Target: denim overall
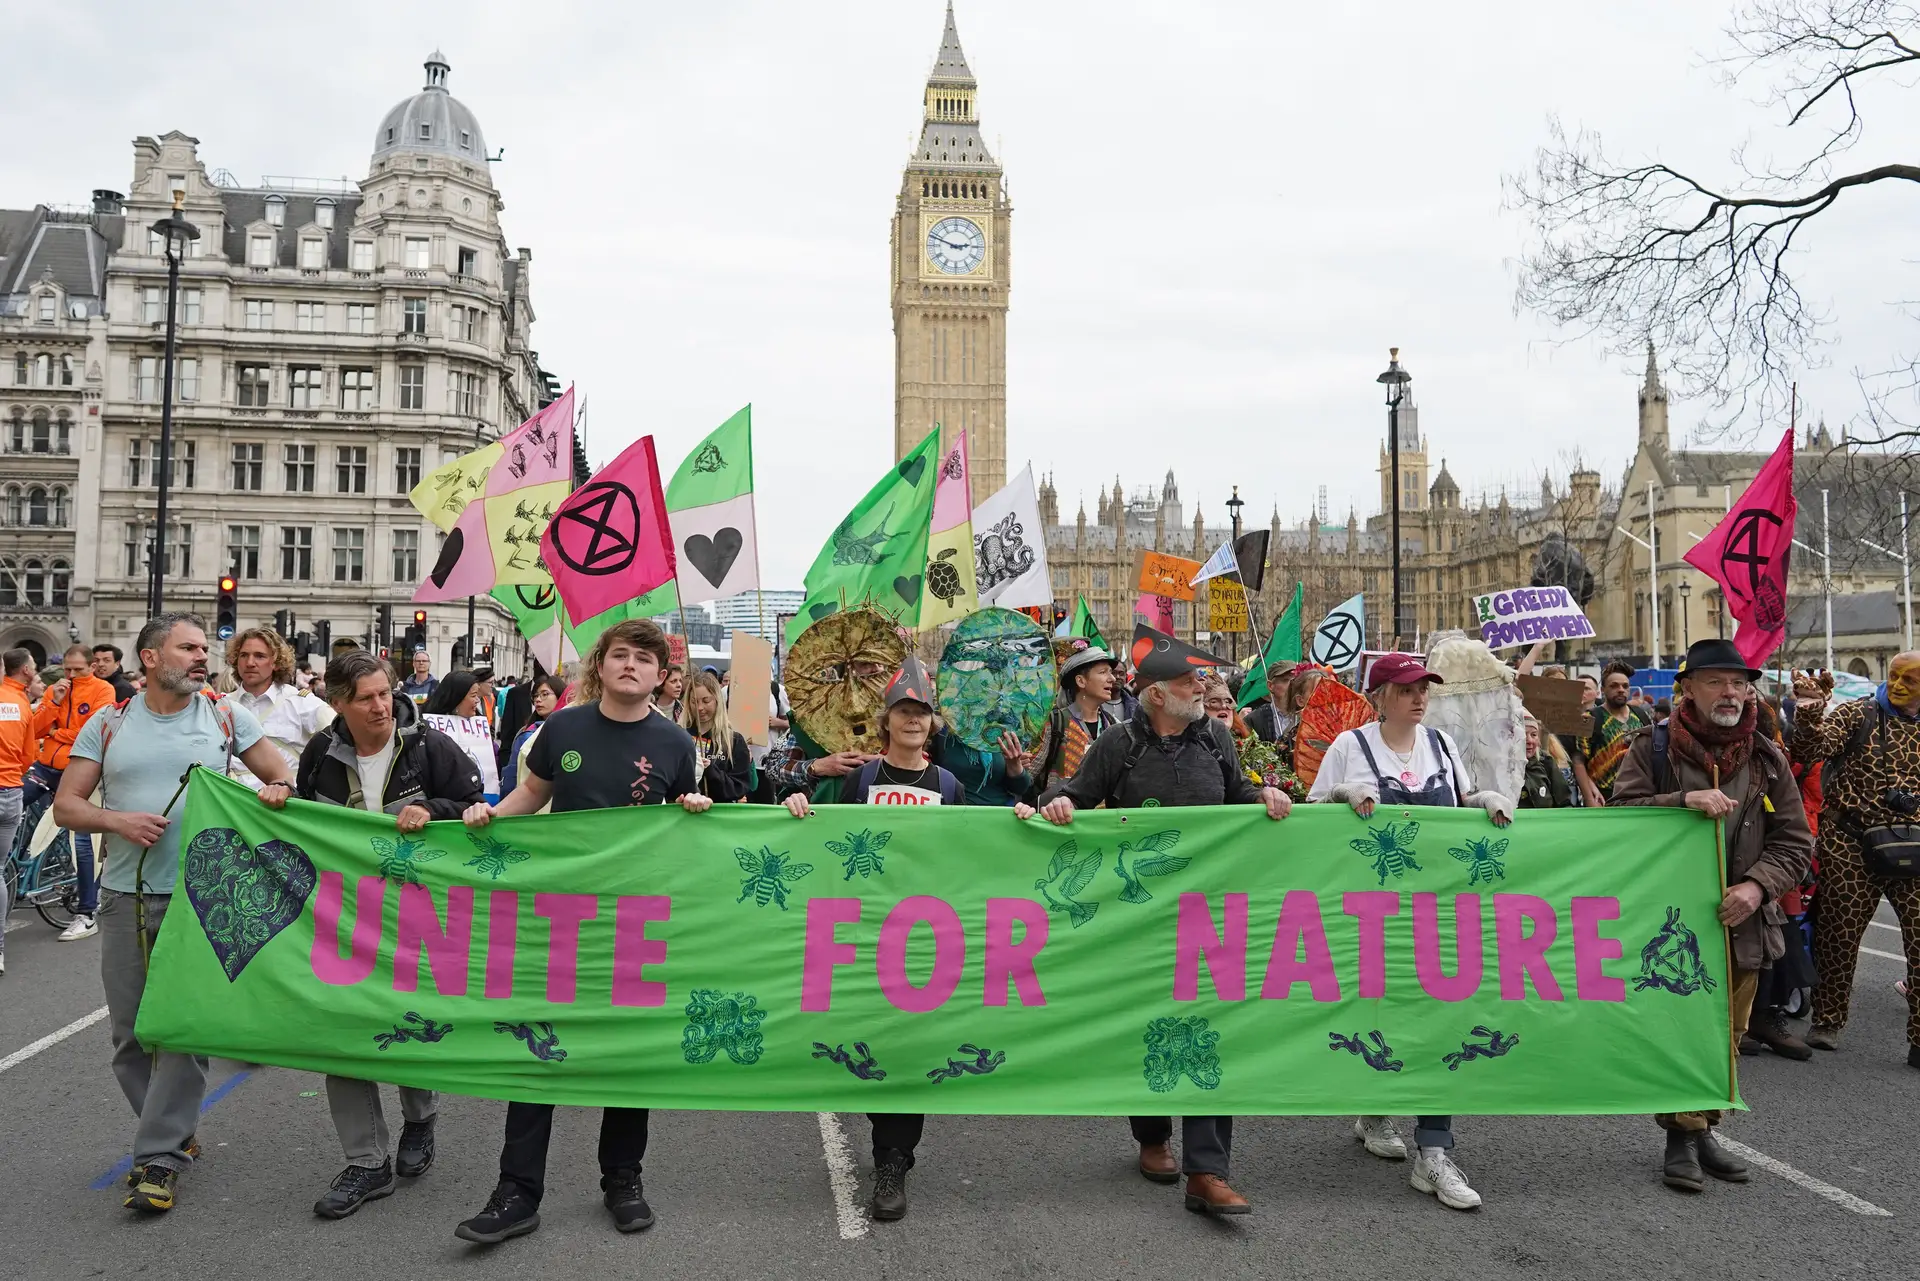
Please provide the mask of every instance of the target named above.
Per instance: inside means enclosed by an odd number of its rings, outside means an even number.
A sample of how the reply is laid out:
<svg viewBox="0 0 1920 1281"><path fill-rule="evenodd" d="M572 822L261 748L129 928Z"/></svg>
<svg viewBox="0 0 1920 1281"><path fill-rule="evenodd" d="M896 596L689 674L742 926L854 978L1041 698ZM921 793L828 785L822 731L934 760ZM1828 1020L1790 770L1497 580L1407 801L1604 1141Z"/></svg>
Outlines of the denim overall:
<svg viewBox="0 0 1920 1281"><path fill-rule="evenodd" d="M1376 781L1379 805L1388 807L1419 806L1457 807L1459 802L1452 756L1436 730L1426 728L1435 758L1442 762L1442 768L1429 777L1419 790L1411 790L1397 777L1388 776L1381 770L1364 734L1355 731L1356 740ZM1418 1147L1453 1148L1452 1116L1423 1115L1415 1118L1415 1141Z"/></svg>

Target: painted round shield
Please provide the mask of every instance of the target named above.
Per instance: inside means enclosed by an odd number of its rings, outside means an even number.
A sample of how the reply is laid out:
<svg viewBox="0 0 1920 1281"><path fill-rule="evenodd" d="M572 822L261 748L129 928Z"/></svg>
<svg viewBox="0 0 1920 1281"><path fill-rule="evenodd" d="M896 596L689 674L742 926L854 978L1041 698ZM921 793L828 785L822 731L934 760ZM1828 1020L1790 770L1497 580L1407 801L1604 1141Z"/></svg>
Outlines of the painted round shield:
<svg viewBox="0 0 1920 1281"><path fill-rule="evenodd" d="M1048 634L1027 615L1003 608L987 608L959 620L943 651L936 683L940 713L950 731L968 746L985 751L999 751L1001 733L1011 731L1028 749L1037 746L1056 696L1058 676Z"/></svg>
<svg viewBox="0 0 1920 1281"><path fill-rule="evenodd" d="M810 625L791 645L782 673L795 721L806 735L829 752L852 751L875 753L881 750L878 727L886 687L903 662L906 650L895 623L880 611L860 607L831 614Z"/></svg>

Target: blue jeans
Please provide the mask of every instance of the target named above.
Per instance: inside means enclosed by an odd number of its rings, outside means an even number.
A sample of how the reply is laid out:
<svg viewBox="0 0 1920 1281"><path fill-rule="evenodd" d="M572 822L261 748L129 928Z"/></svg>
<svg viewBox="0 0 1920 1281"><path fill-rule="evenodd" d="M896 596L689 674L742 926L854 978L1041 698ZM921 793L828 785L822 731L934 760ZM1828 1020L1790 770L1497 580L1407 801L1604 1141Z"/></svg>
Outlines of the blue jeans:
<svg viewBox="0 0 1920 1281"><path fill-rule="evenodd" d="M98 887L95 879L92 834L81 832L70 833L79 894L79 912L91 916L98 912ZM22 813L32 809L38 801L53 794L57 789L63 772L37 763L30 767L23 782L22 795ZM22 826L30 840L31 831Z"/></svg>
<svg viewBox="0 0 1920 1281"><path fill-rule="evenodd" d="M1418 1147L1437 1147L1450 1150L1454 1147L1451 1116L1428 1116L1415 1117L1415 1142Z"/></svg>

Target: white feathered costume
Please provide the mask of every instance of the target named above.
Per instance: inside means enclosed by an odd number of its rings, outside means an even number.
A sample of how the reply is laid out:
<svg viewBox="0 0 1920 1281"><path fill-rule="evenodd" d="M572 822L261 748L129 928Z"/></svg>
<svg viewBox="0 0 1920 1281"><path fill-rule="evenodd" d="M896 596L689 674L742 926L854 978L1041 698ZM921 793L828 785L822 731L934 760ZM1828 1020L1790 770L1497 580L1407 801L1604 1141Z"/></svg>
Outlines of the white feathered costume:
<svg viewBox="0 0 1920 1281"><path fill-rule="evenodd" d="M1516 674L1480 640L1457 630L1434 632L1423 663L1445 683L1430 686L1430 701L1424 724L1448 732L1463 755L1468 772L1477 788L1513 798L1521 794L1526 762L1522 701L1514 687Z"/></svg>

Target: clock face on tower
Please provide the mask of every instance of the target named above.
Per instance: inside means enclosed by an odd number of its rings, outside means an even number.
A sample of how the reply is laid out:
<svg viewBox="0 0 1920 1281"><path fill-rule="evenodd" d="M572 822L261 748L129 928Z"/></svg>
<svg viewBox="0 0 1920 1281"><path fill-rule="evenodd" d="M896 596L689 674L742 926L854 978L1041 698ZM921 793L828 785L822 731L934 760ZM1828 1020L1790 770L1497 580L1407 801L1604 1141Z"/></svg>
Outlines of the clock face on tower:
<svg viewBox="0 0 1920 1281"><path fill-rule="evenodd" d="M985 252L985 236L980 227L969 218L955 216L945 218L933 225L928 234L927 251L930 261L944 273L956 275L972 273L983 261Z"/></svg>

